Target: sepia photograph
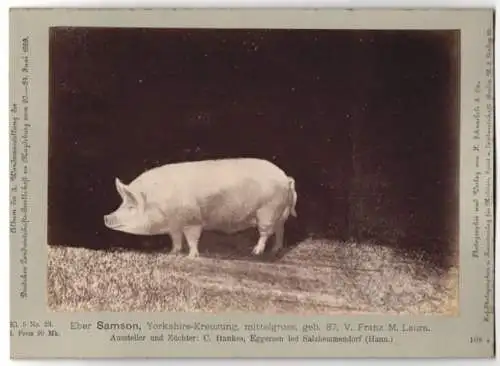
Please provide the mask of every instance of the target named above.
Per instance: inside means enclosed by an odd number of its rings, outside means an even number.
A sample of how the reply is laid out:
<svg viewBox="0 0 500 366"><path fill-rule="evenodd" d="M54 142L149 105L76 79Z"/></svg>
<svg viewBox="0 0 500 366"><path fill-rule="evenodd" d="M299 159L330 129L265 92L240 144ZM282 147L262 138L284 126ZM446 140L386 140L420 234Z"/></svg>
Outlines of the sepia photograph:
<svg viewBox="0 0 500 366"><path fill-rule="evenodd" d="M48 83L47 236L48 258L46 300L48 309L57 312L171 312L287 314L298 315L349 315L370 314L459 316L459 278L460 30L191 28L58 26L49 28Z"/></svg>

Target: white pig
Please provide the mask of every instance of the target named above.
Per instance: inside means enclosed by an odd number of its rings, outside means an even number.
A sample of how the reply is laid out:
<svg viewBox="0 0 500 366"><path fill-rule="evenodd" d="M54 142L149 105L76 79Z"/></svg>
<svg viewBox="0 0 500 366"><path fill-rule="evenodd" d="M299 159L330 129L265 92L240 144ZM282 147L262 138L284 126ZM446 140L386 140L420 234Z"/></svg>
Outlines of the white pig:
<svg viewBox="0 0 500 366"><path fill-rule="evenodd" d="M138 235L151 235L170 234L173 244L172 253L180 253L184 234L189 247L189 257L193 258L198 256L198 242L203 230L221 231L230 234L253 227L258 228L259 238L252 252L256 256L264 251L267 240L271 235L275 234L275 242L272 251L277 252L283 247L284 225L289 216L297 216L295 208L297 200L294 179L286 175L280 168L268 161L254 158L234 158L169 164L149 170L141 174L127 186L115 177L116 188L122 199L122 203L115 212L104 216L104 225L111 229Z"/></svg>

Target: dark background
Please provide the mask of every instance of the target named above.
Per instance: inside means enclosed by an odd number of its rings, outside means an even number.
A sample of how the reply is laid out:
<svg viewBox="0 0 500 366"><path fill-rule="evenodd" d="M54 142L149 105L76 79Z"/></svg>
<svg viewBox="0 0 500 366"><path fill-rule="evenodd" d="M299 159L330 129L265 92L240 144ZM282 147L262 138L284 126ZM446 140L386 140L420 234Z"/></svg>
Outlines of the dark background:
<svg viewBox="0 0 500 366"><path fill-rule="evenodd" d="M341 240L371 240L377 244L422 251L438 264L445 264L457 248L459 101L459 34L454 31L376 31L123 29L103 28L52 28L50 34L50 77L49 222L49 244L104 248L139 245L144 238L111 231L103 226L102 217L116 208L120 201L113 182L116 176L128 183L143 171L165 163L223 157L261 157L274 162L295 178L298 192L298 219L286 225L289 246L307 237Z"/></svg>

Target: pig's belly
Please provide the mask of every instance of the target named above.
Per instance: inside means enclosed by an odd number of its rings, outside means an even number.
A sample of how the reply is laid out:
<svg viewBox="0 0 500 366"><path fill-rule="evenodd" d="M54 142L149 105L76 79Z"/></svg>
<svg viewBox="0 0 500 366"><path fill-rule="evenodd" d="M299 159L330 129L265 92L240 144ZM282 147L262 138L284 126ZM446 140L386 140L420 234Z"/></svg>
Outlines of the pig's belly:
<svg viewBox="0 0 500 366"><path fill-rule="evenodd" d="M204 229L220 231L226 233L234 233L248 229L257 226L257 219L256 214L260 206L260 202L251 197L240 196L235 194L234 195L224 192L224 194L210 196L199 204L202 222Z"/></svg>
<svg viewBox="0 0 500 366"><path fill-rule="evenodd" d="M209 230L219 231L225 233L230 234L245 230L257 226L257 221L256 217L252 215L248 217L243 218L235 217L226 218L214 217L205 218L203 225L204 229Z"/></svg>

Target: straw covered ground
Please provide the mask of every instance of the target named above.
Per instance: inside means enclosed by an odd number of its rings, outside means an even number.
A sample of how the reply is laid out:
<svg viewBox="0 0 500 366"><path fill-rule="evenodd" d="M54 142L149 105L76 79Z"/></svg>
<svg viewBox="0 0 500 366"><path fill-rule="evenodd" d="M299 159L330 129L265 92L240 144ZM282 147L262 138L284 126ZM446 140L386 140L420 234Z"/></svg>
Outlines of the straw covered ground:
<svg viewBox="0 0 500 366"><path fill-rule="evenodd" d="M110 251L56 246L48 248L48 306L55 311L181 311L214 312L234 311L268 313L320 314L357 313L455 314L457 310L457 294L458 272L456 268L445 270L434 266L417 256L393 249L368 243L336 242L325 240L307 239L277 258L255 258L249 254L251 246L245 246L239 253L228 255L214 249L216 245L201 245L201 258L187 259L185 253L175 256L163 251L117 250ZM232 244L222 243L228 248Z"/></svg>

